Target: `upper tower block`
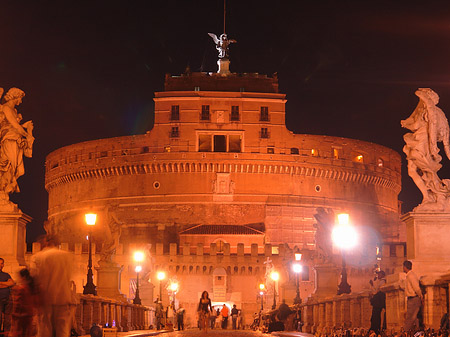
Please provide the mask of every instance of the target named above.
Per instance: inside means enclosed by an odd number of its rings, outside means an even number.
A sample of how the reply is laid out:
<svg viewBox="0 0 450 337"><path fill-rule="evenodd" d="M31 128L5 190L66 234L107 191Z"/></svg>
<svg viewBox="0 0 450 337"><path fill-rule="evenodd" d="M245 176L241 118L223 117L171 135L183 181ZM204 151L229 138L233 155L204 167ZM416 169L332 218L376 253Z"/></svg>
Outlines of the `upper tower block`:
<svg viewBox="0 0 450 337"><path fill-rule="evenodd" d="M276 74L270 77L256 73L248 74L239 74L233 73L227 76L222 76L217 73L190 73L188 72L180 76L171 76L170 74L166 74L165 81L165 91L210 91L233 92L247 92L270 93L279 93L278 78Z"/></svg>

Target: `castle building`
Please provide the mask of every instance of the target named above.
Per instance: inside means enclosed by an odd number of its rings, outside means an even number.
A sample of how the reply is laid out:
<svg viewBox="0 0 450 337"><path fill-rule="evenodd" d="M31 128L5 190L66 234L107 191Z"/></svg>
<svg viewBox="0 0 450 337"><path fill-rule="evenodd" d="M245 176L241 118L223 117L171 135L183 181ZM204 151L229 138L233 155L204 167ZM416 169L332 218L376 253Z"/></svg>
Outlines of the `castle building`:
<svg viewBox="0 0 450 337"><path fill-rule="evenodd" d="M196 73L187 72L180 76L166 75L164 91L155 93L155 120L153 128L145 134L89 141L60 148L46 156L45 186L49 195L47 231L58 236L68 249L78 252L79 270L78 287L85 283L85 250L87 229L82 218L87 211L97 212L99 219L92 236L99 250L114 241L116 252L115 261L122 265L121 292L132 297L135 274L131 257L133 249L147 249L144 280L156 287L154 293L142 298L149 304L157 297L160 285L154 274L159 270L165 270L169 278L178 280L180 287L176 297L187 308L193 322L200 292L208 290L214 303L236 303L247 316L258 310L258 283L267 283L266 303L272 304L271 296L291 302L295 295L295 280L290 269L294 251L302 251L304 268L300 281L301 295L303 299L314 292L314 267L317 248L315 214L320 207L350 214L353 223L360 231L361 243L357 251L349 254L350 278L355 291L367 282L374 264L384 257L385 268L395 268L394 256L401 258L405 238L399 218L398 194L401 188L401 156L389 148L364 141L321 135L295 134L287 129L285 123L286 96L279 92L277 75ZM281 275L280 280L272 287L267 280L268 258ZM163 300L167 301L167 292L163 289Z"/></svg>

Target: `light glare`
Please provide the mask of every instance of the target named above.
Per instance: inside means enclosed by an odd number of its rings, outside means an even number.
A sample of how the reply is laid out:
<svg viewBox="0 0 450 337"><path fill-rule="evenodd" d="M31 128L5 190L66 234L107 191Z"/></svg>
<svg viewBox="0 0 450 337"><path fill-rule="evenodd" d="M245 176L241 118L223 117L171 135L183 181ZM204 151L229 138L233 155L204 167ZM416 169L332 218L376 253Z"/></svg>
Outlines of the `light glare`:
<svg viewBox="0 0 450 337"><path fill-rule="evenodd" d="M348 249L354 247L357 243L358 239L358 235L356 231L353 226L347 225L338 225L333 228L332 235L332 239L335 245L342 249Z"/></svg>
<svg viewBox="0 0 450 337"><path fill-rule="evenodd" d="M95 225L97 216L97 214L91 213L87 213L86 215L85 213L85 218L86 224L91 226Z"/></svg>
<svg viewBox="0 0 450 337"><path fill-rule="evenodd" d="M136 251L134 254L134 261L138 262L142 262L144 259L144 253L141 251Z"/></svg>
<svg viewBox="0 0 450 337"><path fill-rule="evenodd" d="M165 279L166 275L165 276L165 272L161 271L157 273L157 279L161 281L161 280Z"/></svg>
<svg viewBox="0 0 450 337"><path fill-rule="evenodd" d="M302 271L302 265L298 263L294 263L296 264L293 264L293 271L296 273L301 273Z"/></svg>
<svg viewBox="0 0 450 337"><path fill-rule="evenodd" d="M278 281L279 279L279 273L277 272L272 272L271 275L270 274L272 280L274 281Z"/></svg>
<svg viewBox="0 0 450 337"><path fill-rule="evenodd" d="M135 268L135 272L139 273L140 272L142 271L142 267L140 266L136 266Z"/></svg>

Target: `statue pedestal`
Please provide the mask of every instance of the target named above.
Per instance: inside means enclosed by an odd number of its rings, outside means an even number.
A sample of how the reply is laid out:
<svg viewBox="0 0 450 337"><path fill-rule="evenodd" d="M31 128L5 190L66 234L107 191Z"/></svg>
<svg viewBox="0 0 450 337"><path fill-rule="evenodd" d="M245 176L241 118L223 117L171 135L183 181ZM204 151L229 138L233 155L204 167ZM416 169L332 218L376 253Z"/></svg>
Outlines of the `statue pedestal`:
<svg viewBox="0 0 450 337"><path fill-rule="evenodd" d="M217 61L218 67L218 73L222 75L229 75L230 73L229 67L230 63L230 62L228 59L224 58L225 59L220 59Z"/></svg>
<svg viewBox="0 0 450 337"><path fill-rule="evenodd" d="M12 273L18 270L20 266L25 266L26 240L26 224L30 222L33 219L18 209L17 206L11 203L12 204L0 205L0 257L4 258L5 262L4 272Z"/></svg>
<svg viewBox="0 0 450 337"><path fill-rule="evenodd" d="M450 232L450 212L422 212L414 211L403 215L402 220L406 225L407 247L407 258L413 261L413 270L419 277L424 274L443 273L450 270L450 245L448 242L448 235Z"/></svg>
<svg viewBox="0 0 450 337"><path fill-rule="evenodd" d="M336 296L338 288L339 270L335 265L330 263L320 264L314 267L315 275L315 290L312 296L319 297L323 297Z"/></svg>
<svg viewBox="0 0 450 337"><path fill-rule="evenodd" d="M119 267L117 263L105 261L100 260L98 263L100 267L94 267L97 271L97 295L104 297L114 299L121 301L126 301L126 297L120 291L120 278L123 267Z"/></svg>

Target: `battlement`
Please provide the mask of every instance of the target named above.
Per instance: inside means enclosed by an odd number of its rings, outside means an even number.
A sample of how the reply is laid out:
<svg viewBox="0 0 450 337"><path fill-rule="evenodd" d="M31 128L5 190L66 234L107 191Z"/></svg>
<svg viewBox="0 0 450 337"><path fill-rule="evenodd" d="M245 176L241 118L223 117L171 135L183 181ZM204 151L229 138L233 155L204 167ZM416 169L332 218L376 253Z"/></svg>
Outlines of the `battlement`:
<svg viewBox="0 0 450 337"><path fill-rule="evenodd" d="M170 74L166 74L165 81L165 91L215 91L238 92L250 92L273 93L278 93L278 79L275 73L274 77L270 77L256 73L244 73L242 74L232 73L226 76L215 73L195 72L192 73L188 72L179 76L171 76Z"/></svg>

